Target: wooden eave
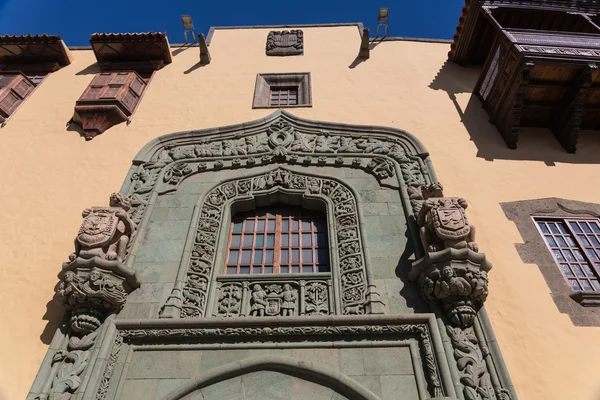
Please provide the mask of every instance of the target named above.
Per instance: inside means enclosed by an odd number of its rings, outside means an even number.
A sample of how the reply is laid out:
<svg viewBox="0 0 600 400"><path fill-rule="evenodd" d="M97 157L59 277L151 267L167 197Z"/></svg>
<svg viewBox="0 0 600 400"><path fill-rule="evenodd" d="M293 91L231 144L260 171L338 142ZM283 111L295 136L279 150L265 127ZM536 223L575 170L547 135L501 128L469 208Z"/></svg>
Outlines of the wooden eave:
<svg viewBox="0 0 600 400"><path fill-rule="evenodd" d="M5 70L24 70L28 69L46 72L52 72L71 63L71 58L70 53L59 35L43 35L30 35L14 36L8 35L0 36L0 69Z"/></svg>
<svg viewBox="0 0 600 400"><path fill-rule="evenodd" d="M172 62L171 54L169 44L166 33L154 32L146 33L96 33L91 36L90 42L99 65L102 70L157 70Z"/></svg>
<svg viewBox="0 0 600 400"><path fill-rule="evenodd" d="M448 59L460 65L475 64L480 65L485 61L490 42L490 32L498 33L503 30L488 13L495 9L515 9L549 11L560 11L572 14L579 14L589 19L596 17L600 12L600 2L592 0L575 1L563 0L546 1L542 0L521 1L509 0L465 0L450 50L448 54Z"/></svg>

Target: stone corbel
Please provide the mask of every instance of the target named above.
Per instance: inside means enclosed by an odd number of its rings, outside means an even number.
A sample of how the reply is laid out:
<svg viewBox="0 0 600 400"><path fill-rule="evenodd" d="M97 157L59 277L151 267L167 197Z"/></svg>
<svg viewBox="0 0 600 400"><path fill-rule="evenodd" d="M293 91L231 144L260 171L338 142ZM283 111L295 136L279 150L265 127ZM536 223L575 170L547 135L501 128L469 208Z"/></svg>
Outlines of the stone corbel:
<svg viewBox="0 0 600 400"><path fill-rule="evenodd" d="M203 34L199 32L198 36L198 40L200 52L200 64L203 65L209 64L211 62L211 58L208 47Z"/></svg>
<svg viewBox="0 0 600 400"><path fill-rule="evenodd" d="M369 59L370 55L369 38L369 36L370 32L368 28L364 28L362 34L361 39L361 43L360 47L359 54L358 56L363 59Z"/></svg>
<svg viewBox="0 0 600 400"><path fill-rule="evenodd" d="M417 217L422 242L425 252L425 256L414 262L409 272L409 280L420 284L424 299L429 302L438 302L444 310L448 319L453 326L464 328L472 326L478 311L484 303L488 293L488 272L492 266L486 259L485 254L478 252L478 247L474 240L475 230L468 222L465 212L467 205L465 199L453 197L444 197L441 184L436 183L421 187L421 198L422 204Z"/></svg>

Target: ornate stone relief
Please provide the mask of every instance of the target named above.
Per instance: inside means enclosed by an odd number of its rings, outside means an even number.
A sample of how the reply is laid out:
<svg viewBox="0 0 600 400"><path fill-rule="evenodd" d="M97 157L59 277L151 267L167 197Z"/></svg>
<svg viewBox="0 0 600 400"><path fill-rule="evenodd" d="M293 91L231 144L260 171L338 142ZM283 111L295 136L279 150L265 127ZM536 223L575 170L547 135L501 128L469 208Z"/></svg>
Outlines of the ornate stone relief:
<svg viewBox="0 0 600 400"><path fill-rule="evenodd" d="M413 199L420 202L417 220L420 230L420 237L426 253L424 257L414 262L409 273L409 279L420 284L424 297L427 301L440 301L450 322L455 326L466 328L472 325L478 309L483 305L488 293L488 281L487 272L491 269L491 265L482 253L478 253L478 246L474 241L475 229L467 220L465 212L467 204L465 199L453 197L444 197L441 184L436 183L421 187L420 197L414 192Z"/></svg>
<svg viewBox="0 0 600 400"><path fill-rule="evenodd" d="M452 342L454 349L454 356L456 360L460 375L460 381L464 386L463 393L466 400L511 400L512 396L508 390L503 388L494 387L485 359L490 354L486 347L480 344L474 332L473 327L463 329L459 327L446 326L447 332Z"/></svg>
<svg viewBox="0 0 600 400"><path fill-rule="evenodd" d="M334 313L333 297L331 280L318 280L291 279L285 280L228 281L220 278L217 287L217 300L213 314L215 316L235 317L242 316L255 316L259 317L270 316L327 315Z"/></svg>
<svg viewBox="0 0 600 400"><path fill-rule="evenodd" d="M175 190L182 179L196 173L214 170L249 167L279 163L307 165L328 165L362 169L376 177L385 186L398 189L402 180L410 190L432 182L428 169L422 158L414 153L403 140L382 135L351 136L342 134L335 134L328 130L320 129L300 129L281 116L266 126L254 130L245 136L239 134L214 136L207 138L198 138L191 143L176 143L168 144L154 154L150 160L139 165L132 175L130 216L136 226L142 221L152 190L163 193ZM400 175L396 163L400 166Z"/></svg>
<svg viewBox="0 0 600 400"><path fill-rule="evenodd" d="M283 31L270 31L267 38L266 51L267 56L278 56L299 55L303 54L303 30L291 30L289 31L285 30Z"/></svg>
<svg viewBox="0 0 600 400"><path fill-rule="evenodd" d="M172 316L175 309L181 309L180 316L184 318L198 318L206 315L207 300L217 246L217 236L220 231L224 212L232 202L267 193L276 189L283 189L299 195L327 198L333 203L333 214L339 261L340 285L340 294L343 314L364 314L375 294L368 291L362 240L360 233L358 213L354 196L350 190L335 180L303 175L280 168L258 176L223 183L208 193L202 206L195 240L182 290L176 286L166 304L161 315ZM294 309L285 307L289 291L283 288L287 283L283 282L281 292L275 293L275 289L262 293L267 287L262 288L260 283L246 282L247 286L244 290L243 283L222 283L217 303L217 315L296 315L300 312L299 303L304 309L320 306L308 304L309 298L303 291L298 304L297 292ZM275 302L270 299L282 295L282 303L277 306L281 312L268 307L264 309L258 305L261 301L275 307ZM253 311L262 310L257 313L250 313L241 309L249 304ZM254 292L255 285L260 286L258 293Z"/></svg>
<svg viewBox="0 0 600 400"><path fill-rule="evenodd" d="M68 400L78 389L82 382L81 377L91 358L90 348L94 345L98 331L107 315L119 312L125 303L127 295L132 289L139 286L134 271L121 264L124 259L128 243L135 226L128 213L131 198L118 193L113 193L110 198L110 207L94 207L84 210L83 214L84 219L75 241L75 252L69 256L70 262L63 264L63 270L60 275L61 280L56 293L56 298L70 310L70 316L66 348L55 352L52 360L50 373L47 378L47 393L38 396L39 399L55 399Z"/></svg>
<svg viewBox="0 0 600 400"><path fill-rule="evenodd" d="M420 284L423 296L427 301L440 303L451 325L447 325L447 332L453 345L461 382L464 386L463 392L466 400L508 400L512 397L506 389L492 385L491 378L484 356L488 349L480 344L474 332L473 326L477 313L488 295L488 278L487 274L491 267L484 254L478 252L478 247L475 241L475 228L468 222L465 212L467 205L465 199L453 197L444 197L441 184L436 183L411 190L411 200L417 213L417 221L420 228L421 241L426 253L424 257L414 262L409 273L409 279Z"/></svg>

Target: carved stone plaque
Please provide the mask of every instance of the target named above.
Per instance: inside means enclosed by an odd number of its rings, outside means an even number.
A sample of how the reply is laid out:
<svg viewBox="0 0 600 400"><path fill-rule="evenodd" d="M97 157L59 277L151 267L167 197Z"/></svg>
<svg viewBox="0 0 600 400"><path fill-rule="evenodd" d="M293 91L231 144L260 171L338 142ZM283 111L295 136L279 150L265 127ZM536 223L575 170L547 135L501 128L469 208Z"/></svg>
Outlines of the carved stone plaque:
<svg viewBox="0 0 600 400"><path fill-rule="evenodd" d="M299 55L303 54L303 30L291 30L289 31L272 31L268 33L266 48L266 54L269 56L278 56Z"/></svg>

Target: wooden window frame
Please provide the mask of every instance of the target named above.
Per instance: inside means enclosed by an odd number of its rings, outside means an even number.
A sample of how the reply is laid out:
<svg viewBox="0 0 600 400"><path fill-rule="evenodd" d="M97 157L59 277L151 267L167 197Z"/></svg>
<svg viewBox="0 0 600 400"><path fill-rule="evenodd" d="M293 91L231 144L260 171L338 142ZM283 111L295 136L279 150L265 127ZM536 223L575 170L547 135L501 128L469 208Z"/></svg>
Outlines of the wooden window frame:
<svg viewBox="0 0 600 400"><path fill-rule="evenodd" d="M271 86L269 93L269 102L270 106L294 106L298 105L298 86ZM292 95L294 97L294 101L292 104ZM274 101L274 95L276 98L276 104ZM285 93L285 100L282 95Z"/></svg>
<svg viewBox="0 0 600 400"><path fill-rule="evenodd" d="M295 208L284 215L278 210L271 207L261 207L265 212L261 214L260 209L249 212L245 212L240 216L232 216L230 223L223 273L226 276L275 274L280 275L326 273L331 273L326 215L319 211ZM250 251L250 263L242 262L243 251ZM238 251L236 262L229 262L231 251ZM244 241L248 236L252 237L252 245L245 245ZM305 251L310 251L311 261L304 260ZM256 251L261 251L260 263L255 260ZM285 251L288 255L288 262L283 262L281 258ZM268 251L272 251L272 262L267 262L268 256ZM306 235L310 235L310 244L304 243ZM293 261L293 254L296 250L298 257L297 261ZM305 222L310 222L310 229L303 228ZM257 237L263 237L262 245L257 243ZM246 224L251 221L253 227L249 231ZM263 229L258 229L260 221L264 221ZM272 245L269 245L269 235L273 235ZM293 235L297 235L297 244L292 240ZM241 223L240 231L235 229ZM321 228L316 227L321 220ZM233 246L234 237L239 237L235 242ZM287 244L283 243L287 236ZM293 227L296 221L297 228Z"/></svg>
<svg viewBox="0 0 600 400"><path fill-rule="evenodd" d="M543 216L532 216L535 226L551 256L566 282L573 292L591 292L600 293L600 218L563 218ZM553 232L547 223L554 223L558 232ZM546 224L548 232L544 232L540 224ZM589 224L593 223L598 227L597 231ZM549 236L556 245L552 245L548 240ZM580 232L575 231L574 226L578 228ZM584 229L587 224L589 232ZM560 223L565 226L562 230ZM561 243L565 243L564 247Z"/></svg>

